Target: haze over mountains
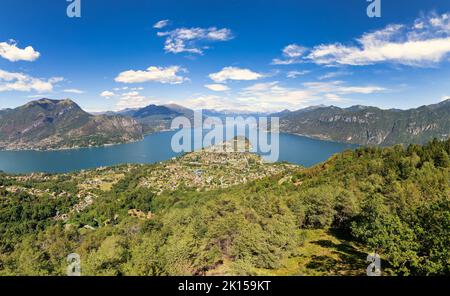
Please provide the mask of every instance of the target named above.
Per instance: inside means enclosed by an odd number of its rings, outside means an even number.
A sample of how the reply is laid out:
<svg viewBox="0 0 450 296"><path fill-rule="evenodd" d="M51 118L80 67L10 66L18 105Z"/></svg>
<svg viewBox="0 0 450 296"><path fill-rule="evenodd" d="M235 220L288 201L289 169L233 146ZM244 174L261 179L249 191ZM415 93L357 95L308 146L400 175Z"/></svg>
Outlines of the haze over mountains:
<svg viewBox="0 0 450 296"><path fill-rule="evenodd" d="M151 105L136 109L127 109L116 112L107 112L97 115L87 113L71 100L58 100L43 99L32 101L20 107L0 111L0 149L54 149L93 146L121 143L142 139L144 134L170 129L170 124L175 117L184 116L192 120L196 111L175 104L163 105ZM368 106L354 106L347 108L319 105L293 111L286 110L271 114L240 112L229 110L222 111L210 110L203 110L203 116L213 116L221 118L234 115L249 116L261 116L265 115L278 116L280 120L280 131L320 139L364 145L380 145L424 143L434 138L445 139L450 135L450 99L440 103L407 110L390 109L386 110Z"/></svg>
<svg viewBox="0 0 450 296"><path fill-rule="evenodd" d="M450 99L440 103L407 110L392 109L386 110L375 107L358 105L347 108L341 108L333 106L317 105L294 111L286 110L272 114L241 112L229 110L220 111L214 110L203 110L203 116L215 116L223 119L228 116L280 116L280 131L289 133L298 134L319 139L363 145L386 145L397 144L424 143L434 138L445 139L449 137L450 131ZM182 115L192 118L195 111L176 105L167 105L161 106L151 105L127 114L143 124L145 130L157 130L163 128L168 129L173 118ZM118 114L126 114L122 112Z"/></svg>

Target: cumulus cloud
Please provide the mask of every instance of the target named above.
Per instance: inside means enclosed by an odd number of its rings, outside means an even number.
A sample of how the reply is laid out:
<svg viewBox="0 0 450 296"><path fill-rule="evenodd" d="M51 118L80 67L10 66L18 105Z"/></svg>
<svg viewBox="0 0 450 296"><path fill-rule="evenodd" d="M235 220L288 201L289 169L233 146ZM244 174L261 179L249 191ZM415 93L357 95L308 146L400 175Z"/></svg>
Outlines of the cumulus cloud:
<svg viewBox="0 0 450 296"><path fill-rule="evenodd" d="M287 65L294 64L302 62L301 58L303 55L307 50L308 49L304 47L296 44L291 44L287 46L282 50L282 52L283 58L277 58L272 60L272 64L277 65Z"/></svg>
<svg viewBox="0 0 450 296"><path fill-rule="evenodd" d="M153 27L153 28L160 29L164 28L165 27L169 24L169 20L167 19L163 20L161 20L154 24Z"/></svg>
<svg viewBox="0 0 450 296"><path fill-rule="evenodd" d="M152 101L151 99L146 97L142 95L137 91L133 91L122 94L119 99L119 100L116 105L118 111L119 110L127 108L141 108L150 105Z"/></svg>
<svg viewBox="0 0 450 296"><path fill-rule="evenodd" d="M288 45L283 50L283 57L272 60L272 64L281 65L293 64L307 61L315 63L319 65L332 66L344 65L359 66L370 65L380 63L390 63L413 66L430 66L445 60L448 56L450 52L450 13L440 15L432 14L415 20L412 25L396 24L389 25L382 29L366 33L359 37L351 44L336 43L326 44L319 44L309 49L295 44Z"/></svg>
<svg viewBox="0 0 450 296"><path fill-rule="evenodd" d="M438 15L434 14L430 16L428 20L431 25L439 31L448 34L450 31L450 13L445 13L447 14ZM423 20L420 20L421 23L427 23L427 19ZM423 30L424 26L422 26Z"/></svg>
<svg viewBox="0 0 450 296"><path fill-rule="evenodd" d="M236 98L241 104L245 104L247 106L247 110L257 111L257 109L268 112L275 111L279 111L286 108L291 110L298 109L309 104L313 101L319 99L316 94L316 93L306 88L289 88L280 86L278 82L271 82L269 83L259 83L246 88L241 92L240 92Z"/></svg>
<svg viewBox="0 0 450 296"><path fill-rule="evenodd" d="M84 91L77 89L64 89L63 92L68 93L79 94L83 94L84 92Z"/></svg>
<svg viewBox="0 0 450 296"><path fill-rule="evenodd" d="M130 70L122 72L115 78L115 82L128 83L157 82L167 84L179 84L184 82L189 79L177 74L181 72L186 72L186 70L178 66L162 67L151 66L146 70Z"/></svg>
<svg viewBox="0 0 450 296"><path fill-rule="evenodd" d="M207 88L213 91L218 91L218 92L222 91L226 91L229 90L229 87L223 84L206 84L208 85L203 85Z"/></svg>
<svg viewBox="0 0 450 296"><path fill-rule="evenodd" d="M351 101L343 96L357 94L365 95L385 91L386 89L382 87L371 85L358 86L352 85L346 85L343 81L321 82L307 82L302 84L301 87L293 87L295 88L281 86L277 80L273 82L257 83L242 90L236 97L240 104L246 106L246 109L256 111L260 109L268 112L273 111L279 111L285 109L295 110L309 106L313 104L326 102L331 103L342 103Z"/></svg>
<svg viewBox="0 0 450 296"><path fill-rule="evenodd" d="M350 85L341 81L319 82L307 82L302 84L297 87L287 87L276 81L271 82L255 83L233 94L227 93L223 95L214 95L206 96L202 95L179 102L183 105L195 109L237 110L251 112L276 112L286 109L295 110L317 104L326 103L330 104L343 103L347 103L353 101L346 96L355 95L365 95L383 92L388 90L382 87L374 85Z"/></svg>
<svg viewBox="0 0 450 296"><path fill-rule="evenodd" d="M116 94L114 92L108 91L104 91L100 93L100 96L106 98L110 98L115 96Z"/></svg>
<svg viewBox="0 0 450 296"><path fill-rule="evenodd" d="M242 68L234 67L224 67L220 72L210 74L209 76L214 82L221 83L225 82L229 80L255 80L259 79L263 77L263 75L259 73L251 71L252 70Z"/></svg>
<svg viewBox="0 0 450 296"><path fill-rule="evenodd" d="M448 13L441 15L433 15L416 20L412 26L400 25L401 24L389 25L383 29L365 34L358 38L355 45L344 45L340 43L318 45L312 49L306 58L318 64L327 65L346 65L359 66L387 62L413 66L425 66L441 62L450 52L450 18Z"/></svg>
<svg viewBox="0 0 450 296"><path fill-rule="evenodd" d="M204 50L208 48L204 43L223 41L227 41L233 39L233 36L231 30L226 28L218 29L216 27L204 28L200 28L178 28L174 30L165 32L159 32L156 34L160 37L166 37L164 48L166 52L174 53L176 54L185 52L193 54L203 54Z"/></svg>
<svg viewBox="0 0 450 296"><path fill-rule="evenodd" d="M11 72L0 70L0 92L9 91L21 91L25 92L36 91L40 93L53 91L53 86L64 79L61 77L54 77L47 79L35 78L23 73Z"/></svg>
<svg viewBox="0 0 450 296"><path fill-rule="evenodd" d="M28 46L23 49L17 47L17 43L13 40L8 41L10 42L0 42L0 56L12 62L21 61L34 61L39 58L40 54L39 52L35 51L33 47L32 46Z"/></svg>
<svg viewBox="0 0 450 296"><path fill-rule="evenodd" d="M324 95L326 101L336 103L343 103L341 102L349 101L348 99L344 98L341 96L337 94L329 93L325 94Z"/></svg>
<svg viewBox="0 0 450 296"><path fill-rule="evenodd" d="M238 105L235 100L227 97L215 95L201 96L203 95L191 98L190 98L181 102L182 105L194 110L205 109L223 110L236 109L243 107Z"/></svg>

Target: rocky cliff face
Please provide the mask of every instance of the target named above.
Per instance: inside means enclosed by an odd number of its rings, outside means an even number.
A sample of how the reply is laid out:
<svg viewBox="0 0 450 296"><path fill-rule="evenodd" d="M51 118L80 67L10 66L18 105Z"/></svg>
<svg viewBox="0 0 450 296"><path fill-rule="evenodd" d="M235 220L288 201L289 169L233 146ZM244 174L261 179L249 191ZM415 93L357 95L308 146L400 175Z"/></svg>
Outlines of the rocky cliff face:
<svg viewBox="0 0 450 296"><path fill-rule="evenodd" d="M0 114L0 149L55 149L94 146L120 143L137 140L142 138L142 127L133 119L118 115L110 116L97 116L91 115L81 109L77 104L70 100L58 100L40 99L14 109L3 110Z"/></svg>
<svg viewBox="0 0 450 296"><path fill-rule="evenodd" d="M448 138L450 133L450 99L438 104L407 110L383 110L375 107L357 106L344 109L336 107L323 107L312 110L301 110L282 115L280 119L280 129L285 132L294 133L316 138L365 145L388 145L406 143L425 143L433 138L444 139Z"/></svg>

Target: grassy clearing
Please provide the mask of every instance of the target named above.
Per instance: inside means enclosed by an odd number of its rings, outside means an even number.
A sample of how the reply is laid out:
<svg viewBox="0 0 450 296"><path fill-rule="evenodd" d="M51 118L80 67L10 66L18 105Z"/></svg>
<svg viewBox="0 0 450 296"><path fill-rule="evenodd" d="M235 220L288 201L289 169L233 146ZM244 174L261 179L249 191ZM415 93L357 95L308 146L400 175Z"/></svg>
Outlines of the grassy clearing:
<svg viewBox="0 0 450 296"><path fill-rule="evenodd" d="M365 275L365 271L368 263L364 262L368 254L362 250L362 248L337 231L333 230L306 230L306 240L303 246L298 247L298 254L293 257L282 260L282 268L272 270L266 269L256 269L257 275L278 275L282 276L293 275L306 275L310 276L327 275Z"/></svg>

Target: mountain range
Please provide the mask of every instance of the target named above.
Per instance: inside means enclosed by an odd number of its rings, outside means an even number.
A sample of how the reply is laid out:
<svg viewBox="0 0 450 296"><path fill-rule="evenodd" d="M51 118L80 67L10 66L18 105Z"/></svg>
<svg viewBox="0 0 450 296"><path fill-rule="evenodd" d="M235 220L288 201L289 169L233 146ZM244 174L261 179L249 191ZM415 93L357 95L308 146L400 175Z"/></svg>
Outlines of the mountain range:
<svg viewBox="0 0 450 296"><path fill-rule="evenodd" d="M280 118L280 132L303 135L308 137L339 142L363 145L381 145L408 144L413 143L422 144L434 138L447 139L450 133L450 99L439 103L406 110L394 109L385 110L375 107L358 105L347 108L341 108L334 106L317 105L294 111L285 110L275 113L256 113L228 110L214 110L206 109L202 111L203 117L212 116L223 119L228 116L276 116ZM192 120L195 111L178 105L151 105L143 108L126 112L119 112L119 114L130 116L143 125L144 132L152 132L170 128L171 120L178 116L185 116Z"/></svg>
<svg viewBox="0 0 450 296"><path fill-rule="evenodd" d="M70 100L59 100L41 99L36 101L32 101L14 109L5 109L0 112L0 148L17 150L26 149L58 149L80 147L95 146L128 142L143 139L142 126L132 118L120 115L92 115L82 110L77 104Z"/></svg>
<svg viewBox="0 0 450 296"><path fill-rule="evenodd" d="M115 112L106 112L96 115L85 112L75 103L69 99L59 100L41 99L13 109L0 110L0 149L55 149L94 146L122 143L141 139L146 134L170 129L171 122L175 117L184 116L193 121L195 111L176 104L158 105L153 104L142 108L126 109ZM280 131L325 140L364 145L384 145L418 143L424 143L434 138L445 139L450 135L450 99L439 103L406 110L392 109L386 110L375 107L358 105L347 108L332 106L318 105L294 111L284 110L273 114L240 112L229 110L220 111L214 110L203 110L203 116L213 116L221 118L234 115L247 116L276 116L280 118Z"/></svg>
<svg viewBox="0 0 450 296"><path fill-rule="evenodd" d="M318 106L291 112L284 112L280 117L280 130L284 132L303 135L313 138L364 145L384 145L418 143L424 143L434 138L445 139L449 137L450 131L450 99L440 103L407 110L392 109L386 110L375 107L357 105L347 108L341 108L333 106Z"/></svg>

